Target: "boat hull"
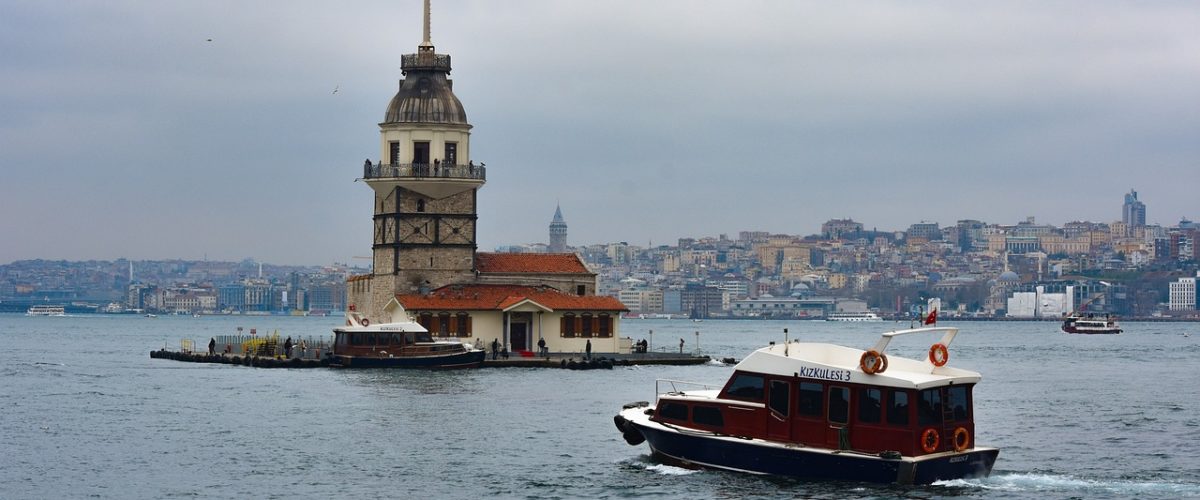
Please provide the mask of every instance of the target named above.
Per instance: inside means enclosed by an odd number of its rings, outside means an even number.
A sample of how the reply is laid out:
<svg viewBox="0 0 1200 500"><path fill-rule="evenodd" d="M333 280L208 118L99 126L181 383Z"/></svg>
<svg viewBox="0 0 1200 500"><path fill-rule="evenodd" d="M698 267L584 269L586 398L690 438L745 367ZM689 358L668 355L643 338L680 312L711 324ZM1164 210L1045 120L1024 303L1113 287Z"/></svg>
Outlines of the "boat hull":
<svg viewBox="0 0 1200 500"><path fill-rule="evenodd" d="M347 368L403 368L426 369L450 369L478 367L483 362L486 352L479 350L445 355L429 356L368 357L364 356L334 355L334 364Z"/></svg>
<svg viewBox="0 0 1200 500"><path fill-rule="evenodd" d="M637 441L634 431L646 440L655 458L682 466L699 466L759 474L787 476L807 479L859 481L881 483L928 484L935 481L988 476L1000 451L993 448L975 448L962 452L948 452L916 457L885 458L871 454L788 445L755 439L745 439L661 425L637 414L645 408L635 408L616 415L616 424L631 444Z"/></svg>

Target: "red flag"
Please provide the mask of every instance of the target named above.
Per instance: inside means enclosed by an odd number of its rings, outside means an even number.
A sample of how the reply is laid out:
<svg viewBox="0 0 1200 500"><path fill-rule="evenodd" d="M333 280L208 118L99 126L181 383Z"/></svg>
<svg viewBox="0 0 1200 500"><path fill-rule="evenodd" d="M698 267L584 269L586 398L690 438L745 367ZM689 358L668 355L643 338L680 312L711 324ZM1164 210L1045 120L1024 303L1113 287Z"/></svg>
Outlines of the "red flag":
<svg viewBox="0 0 1200 500"><path fill-rule="evenodd" d="M930 324L936 325L937 317L937 310L934 308L924 320L923 323L925 325L932 325Z"/></svg>

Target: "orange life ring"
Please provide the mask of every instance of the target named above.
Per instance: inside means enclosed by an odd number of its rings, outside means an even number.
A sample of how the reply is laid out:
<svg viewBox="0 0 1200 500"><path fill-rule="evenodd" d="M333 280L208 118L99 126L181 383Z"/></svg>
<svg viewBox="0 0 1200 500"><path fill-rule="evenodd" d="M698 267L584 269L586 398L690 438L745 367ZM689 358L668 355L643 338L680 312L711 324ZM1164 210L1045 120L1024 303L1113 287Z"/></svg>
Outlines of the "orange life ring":
<svg viewBox="0 0 1200 500"><path fill-rule="evenodd" d="M922 450L926 453L932 453L936 451L940 444L940 437L936 429L932 428L927 428L921 435L921 444Z"/></svg>
<svg viewBox="0 0 1200 500"><path fill-rule="evenodd" d="M361 321L361 325L364 327L366 327L370 325L370 323L369 319L365 318L364 317Z"/></svg>
<svg viewBox="0 0 1200 500"><path fill-rule="evenodd" d="M888 364L886 355L873 350L869 350L864 352L860 358L860 369L867 374L883 373L887 368Z"/></svg>
<svg viewBox="0 0 1200 500"><path fill-rule="evenodd" d="M970 440L971 442L969 431L963 427L957 427L954 432L953 437L953 442L955 451L960 452L966 450L970 445Z"/></svg>
<svg viewBox="0 0 1200 500"><path fill-rule="evenodd" d="M929 350L929 359L931 363L938 367L944 366L948 361L949 354L947 346L941 343L934 343Z"/></svg>

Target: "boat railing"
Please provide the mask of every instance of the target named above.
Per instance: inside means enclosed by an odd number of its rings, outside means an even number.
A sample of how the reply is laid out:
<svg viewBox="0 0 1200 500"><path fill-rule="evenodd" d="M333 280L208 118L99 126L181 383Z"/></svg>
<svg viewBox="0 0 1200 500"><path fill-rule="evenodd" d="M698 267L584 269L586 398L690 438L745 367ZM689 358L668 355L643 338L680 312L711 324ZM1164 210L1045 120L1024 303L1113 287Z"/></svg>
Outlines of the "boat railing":
<svg viewBox="0 0 1200 500"><path fill-rule="evenodd" d="M656 379L656 395L668 394L679 395L686 394L685 390L718 390L722 387L708 384L694 382L666 379Z"/></svg>
<svg viewBox="0 0 1200 500"><path fill-rule="evenodd" d="M381 163L364 163L363 179L410 178L432 178L486 180L486 168L481 164L470 163L466 164L431 163L393 164L379 162Z"/></svg>

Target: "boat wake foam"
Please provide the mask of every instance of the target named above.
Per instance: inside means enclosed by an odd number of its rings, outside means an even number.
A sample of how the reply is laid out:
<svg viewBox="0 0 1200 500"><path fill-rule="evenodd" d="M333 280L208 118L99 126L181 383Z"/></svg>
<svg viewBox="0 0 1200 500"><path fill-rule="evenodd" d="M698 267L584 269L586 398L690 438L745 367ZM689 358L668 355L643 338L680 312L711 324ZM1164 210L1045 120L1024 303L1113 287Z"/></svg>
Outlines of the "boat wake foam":
<svg viewBox="0 0 1200 500"><path fill-rule="evenodd" d="M694 474L700 471L689 469L663 464L655 464L646 466L646 470L654 472L661 475L670 476L681 476Z"/></svg>
<svg viewBox="0 0 1200 500"><path fill-rule="evenodd" d="M1120 497L1161 496L1189 497L1200 496L1200 483L1188 483L1160 481L1104 480L1084 479L1063 475L1020 473L994 474L990 478L952 480L934 482L938 486L973 488L1001 491L1050 493L1071 496L1115 495Z"/></svg>

